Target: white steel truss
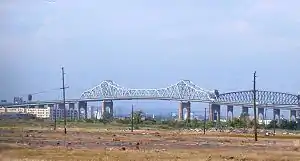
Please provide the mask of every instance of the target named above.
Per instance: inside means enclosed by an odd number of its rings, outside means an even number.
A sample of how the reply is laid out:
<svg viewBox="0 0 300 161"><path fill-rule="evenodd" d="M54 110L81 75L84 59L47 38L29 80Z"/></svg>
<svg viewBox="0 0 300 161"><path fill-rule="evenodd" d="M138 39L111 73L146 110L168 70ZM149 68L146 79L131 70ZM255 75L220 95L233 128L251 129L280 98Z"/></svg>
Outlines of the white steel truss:
<svg viewBox="0 0 300 161"><path fill-rule="evenodd" d="M169 100L193 101L205 102L209 102L215 99L215 95L213 91L205 90L199 87L190 81L188 80L182 80L175 84L165 88L153 89L131 89L123 87L111 80L106 80L101 83L93 88L86 91L82 93L80 99L95 99L110 100L143 99Z"/></svg>
<svg viewBox="0 0 300 161"><path fill-rule="evenodd" d="M256 101L258 105L268 105L272 106L277 105L300 105L300 96L292 94L279 92L265 91L257 91L256 94ZM218 104L236 104L234 103L249 105L253 104L253 99L254 93L253 95L253 90L248 90L250 91L243 91L224 93L219 95L217 99L212 102L214 102Z"/></svg>

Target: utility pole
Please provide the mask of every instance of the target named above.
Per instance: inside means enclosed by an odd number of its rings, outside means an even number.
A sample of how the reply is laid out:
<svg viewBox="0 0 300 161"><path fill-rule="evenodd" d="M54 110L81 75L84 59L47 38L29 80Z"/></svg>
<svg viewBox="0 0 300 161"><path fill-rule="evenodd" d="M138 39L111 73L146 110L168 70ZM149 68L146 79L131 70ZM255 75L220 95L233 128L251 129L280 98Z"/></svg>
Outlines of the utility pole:
<svg viewBox="0 0 300 161"><path fill-rule="evenodd" d="M275 109L273 109L273 135L275 135L276 130L275 132L276 126L276 122L275 118L276 120L275 115Z"/></svg>
<svg viewBox="0 0 300 161"><path fill-rule="evenodd" d="M254 137L255 141L259 140L257 138L257 117L256 112L257 114L256 110L257 112L256 107L256 76L257 78L256 74L256 70L253 75L253 99L254 115Z"/></svg>
<svg viewBox="0 0 300 161"><path fill-rule="evenodd" d="M57 122L57 106L55 103L54 108L54 130L56 130Z"/></svg>
<svg viewBox="0 0 300 161"><path fill-rule="evenodd" d="M131 132L133 132L134 125L133 124L133 118L134 120L133 113L134 113L133 110L133 106L132 104L131 115Z"/></svg>
<svg viewBox="0 0 300 161"><path fill-rule="evenodd" d="M61 88L63 92L63 98L64 112L64 132L66 136L67 133L67 129L66 127L67 123L67 119L66 121L67 117L66 102L65 93L65 89L69 87L65 87L65 76L64 67L60 68L62 69L62 88Z"/></svg>
<svg viewBox="0 0 300 161"><path fill-rule="evenodd" d="M205 135L206 133L206 108L205 108L204 121L204 131L203 131Z"/></svg>

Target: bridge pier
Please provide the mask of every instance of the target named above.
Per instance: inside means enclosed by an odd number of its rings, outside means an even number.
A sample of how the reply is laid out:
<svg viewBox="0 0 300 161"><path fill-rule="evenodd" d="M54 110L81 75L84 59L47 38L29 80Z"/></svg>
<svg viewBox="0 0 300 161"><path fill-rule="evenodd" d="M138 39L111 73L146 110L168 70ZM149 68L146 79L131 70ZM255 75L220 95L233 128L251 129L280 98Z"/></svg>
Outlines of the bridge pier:
<svg viewBox="0 0 300 161"><path fill-rule="evenodd" d="M50 119L54 120L56 117L56 119L60 119L64 118L64 113L65 105L62 103L58 103L56 104L50 109L51 111L50 110L51 114L49 115L52 115L52 118Z"/></svg>
<svg viewBox="0 0 300 161"><path fill-rule="evenodd" d="M278 116L278 120L280 120L280 109L273 109L273 115L275 116L273 116L275 119L276 121L276 116Z"/></svg>
<svg viewBox="0 0 300 161"><path fill-rule="evenodd" d="M209 111L209 120L211 121L215 121L216 119L219 123L220 119L220 105L216 104L210 104Z"/></svg>
<svg viewBox="0 0 300 161"><path fill-rule="evenodd" d="M243 106L242 107L242 114L248 116L249 114L249 107Z"/></svg>
<svg viewBox="0 0 300 161"><path fill-rule="evenodd" d="M293 109L291 109L290 112L290 121L296 120L296 117L297 111Z"/></svg>
<svg viewBox="0 0 300 161"><path fill-rule="evenodd" d="M112 118L113 116L113 101L111 100L104 100L102 103L102 108L101 110L102 114L102 118L107 117ZM108 109L109 111L106 110Z"/></svg>
<svg viewBox="0 0 300 161"><path fill-rule="evenodd" d="M59 103L58 105L58 109L63 110L64 110L65 105L63 103Z"/></svg>
<svg viewBox="0 0 300 161"><path fill-rule="evenodd" d="M58 104L54 104L52 108L50 108L50 114L51 120L55 120L56 117L57 119L57 114ZM25 108L25 112L28 112L26 110Z"/></svg>
<svg viewBox="0 0 300 161"><path fill-rule="evenodd" d="M75 118L74 114L76 113L75 110L75 103L69 103L69 108L70 118L71 120L75 120Z"/></svg>
<svg viewBox="0 0 300 161"><path fill-rule="evenodd" d="M265 113L264 115L265 111L264 110L266 109L263 108L258 108L258 118L262 120L266 119L265 118Z"/></svg>
<svg viewBox="0 0 300 161"><path fill-rule="evenodd" d="M227 121L234 119L233 118L233 106L231 105L227 105L227 118L226 116ZM230 120L229 117L229 111L231 113Z"/></svg>
<svg viewBox="0 0 300 161"><path fill-rule="evenodd" d="M183 120L183 110L186 109L187 115L186 121L187 119L189 122L190 118L191 108L191 104L188 100L188 102L180 102L178 114L178 119L179 121Z"/></svg>
<svg viewBox="0 0 300 161"><path fill-rule="evenodd" d="M87 102L85 101L79 101L78 104L78 118L81 119L81 109L84 109L84 119L87 119Z"/></svg>

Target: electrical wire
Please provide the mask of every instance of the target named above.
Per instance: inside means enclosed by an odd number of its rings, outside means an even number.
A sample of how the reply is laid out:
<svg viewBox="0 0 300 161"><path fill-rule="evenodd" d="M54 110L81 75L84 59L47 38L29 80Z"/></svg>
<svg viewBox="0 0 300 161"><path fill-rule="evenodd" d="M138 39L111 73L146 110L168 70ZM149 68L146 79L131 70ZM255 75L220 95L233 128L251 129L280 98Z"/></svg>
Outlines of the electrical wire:
<svg viewBox="0 0 300 161"><path fill-rule="evenodd" d="M33 95L31 96L39 94L48 93L59 90L61 90L61 88L54 88L52 89L46 90L38 92L25 94L20 95L20 96L24 96Z"/></svg>

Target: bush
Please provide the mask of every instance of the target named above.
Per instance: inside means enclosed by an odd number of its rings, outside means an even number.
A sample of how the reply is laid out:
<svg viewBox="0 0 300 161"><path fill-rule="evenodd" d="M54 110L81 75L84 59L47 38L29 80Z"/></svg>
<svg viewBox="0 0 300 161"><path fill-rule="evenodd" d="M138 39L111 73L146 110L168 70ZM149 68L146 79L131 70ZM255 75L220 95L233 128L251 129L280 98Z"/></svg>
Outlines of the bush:
<svg viewBox="0 0 300 161"><path fill-rule="evenodd" d="M116 123L123 124L130 124L131 122L131 120L127 119L118 119L117 118Z"/></svg>
<svg viewBox="0 0 300 161"><path fill-rule="evenodd" d="M147 120L142 122L144 123L142 124L151 125L155 125L156 123L155 119L154 121L152 120Z"/></svg>
<svg viewBox="0 0 300 161"><path fill-rule="evenodd" d="M137 129L141 129L138 127L140 126L134 125L134 129L139 130Z"/></svg>
<svg viewBox="0 0 300 161"><path fill-rule="evenodd" d="M161 125L159 126L158 127L158 128L163 129L170 129L172 128L167 125Z"/></svg>

